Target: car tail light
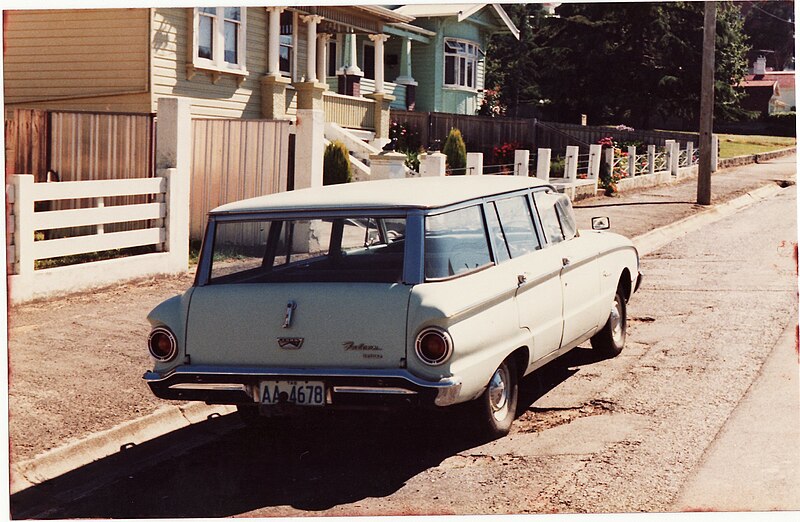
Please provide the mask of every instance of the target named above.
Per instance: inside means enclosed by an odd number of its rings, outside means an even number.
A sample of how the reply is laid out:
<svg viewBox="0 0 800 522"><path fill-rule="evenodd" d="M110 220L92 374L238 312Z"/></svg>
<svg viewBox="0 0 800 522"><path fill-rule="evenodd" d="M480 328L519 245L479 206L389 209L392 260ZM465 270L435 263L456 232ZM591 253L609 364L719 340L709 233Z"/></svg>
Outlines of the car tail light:
<svg viewBox="0 0 800 522"><path fill-rule="evenodd" d="M438 365L443 363L449 359L453 350L453 345L451 337L445 330L435 327L430 327L421 331L416 338L415 350L419 358L425 363L429 365Z"/></svg>
<svg viewBox="0 0 800 522"><path fill-rule="evenodd" d="M162 327L158 327L152 330L148 338L148 346L150 354L157 360L163 362L168 361L174 358L177 352L177 342L175 336L169 329Z"/></svg>

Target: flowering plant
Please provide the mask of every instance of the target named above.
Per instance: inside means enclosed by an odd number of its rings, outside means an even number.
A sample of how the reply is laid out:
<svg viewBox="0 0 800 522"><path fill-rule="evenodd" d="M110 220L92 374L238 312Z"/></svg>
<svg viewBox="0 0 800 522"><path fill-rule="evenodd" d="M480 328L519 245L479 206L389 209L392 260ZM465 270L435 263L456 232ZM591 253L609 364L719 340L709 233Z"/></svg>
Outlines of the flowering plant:
<svg viewBox="0 0 800 522"><path fill-rule="evenodd" d="M497 86L493 89L484 89L483 94L483 99L477 113L478 115L494 117L506 115L507 108L506 105L501 102L501 96L500 87Z"/></svg>
<svg viewBox="0 0 800 522"><path fill-rule="evenodd" d="M513 163L514 151L521 148L520 144L516 142L508 142L501 145L493 147L493 157L496 163L501 164Z"/></svg>
<svg viewBox="0 0 800 522"><path fill-rule="evenodd" d="M419 151L421 147L421 140L419 131L412 127L406 122L391 121L389 131L389 139L395 142L395 150L399 152L414 151Z"/></svg>

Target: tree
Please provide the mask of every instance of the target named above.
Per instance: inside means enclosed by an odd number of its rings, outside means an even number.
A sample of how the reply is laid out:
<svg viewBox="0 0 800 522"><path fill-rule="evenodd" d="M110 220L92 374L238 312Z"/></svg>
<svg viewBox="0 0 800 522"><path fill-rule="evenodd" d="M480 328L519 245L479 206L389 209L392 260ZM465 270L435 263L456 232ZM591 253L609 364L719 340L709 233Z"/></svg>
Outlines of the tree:
<svg viewBox="0 0 800 522"><path fill-rule="evenodd" d="M743 4L742 11L744 18L743 30L748 36L754 52L749 57L751 63L758 55L764 55L767 60L767 65L777 70L781 70L794 67L794 1L754 1Z"/></svg>
<svg viewBox="0 0 800 522"><path fill-rule="evenodd" d="M487 51L487 62L486 85L490 87L499 86L500 98L499 103L506 107L506 115L514 117L521 116L521 107L536 107L541 97L541 92L531 72L537 64L535 53L536 46L533 29L539 25L535 20L546 16L540 4L522 3L505 5L504 8L520 32L518 40L510 35L497 35L490 41Z"/></svg>
<svg viewBox="0 0 800 522"><path fill-rule="evenodd" d="M523 93L535 94L543 102L538 104L547 119L577 122L580 114L587 114L591 123L623 123L638 127L651 128L658 118L678 117L688 124L695 124L699 107L703 15L703 4L696 2L671 2L667 3L583 4L564 4L557 9L559 16L552 17L522 8L511 10L520 25L521 37L516 50L508 38L495 40L490 50L489 82L496 78L502 80L504 101L513 115L516 104L532 103ZM747 47L738 6L730 2L718 2L715 111L719 118L732 119L744 114L738 108L741 94L734 88L745 75Z"/></svg>

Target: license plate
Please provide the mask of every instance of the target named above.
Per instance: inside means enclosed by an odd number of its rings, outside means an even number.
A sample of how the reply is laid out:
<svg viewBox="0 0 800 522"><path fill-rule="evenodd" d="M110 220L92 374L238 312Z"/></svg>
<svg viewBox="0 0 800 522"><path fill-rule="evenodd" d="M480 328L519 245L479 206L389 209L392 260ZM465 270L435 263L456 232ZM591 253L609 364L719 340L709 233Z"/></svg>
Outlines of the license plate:
<svg viewBox="0 0 800 522"><path fill-rule="evenodd" d="M285 402L307 406L322 406L325 402L325 394L324 383L319 381L265 381L261 383L261 404L275 404L281 402Z"/></svg>

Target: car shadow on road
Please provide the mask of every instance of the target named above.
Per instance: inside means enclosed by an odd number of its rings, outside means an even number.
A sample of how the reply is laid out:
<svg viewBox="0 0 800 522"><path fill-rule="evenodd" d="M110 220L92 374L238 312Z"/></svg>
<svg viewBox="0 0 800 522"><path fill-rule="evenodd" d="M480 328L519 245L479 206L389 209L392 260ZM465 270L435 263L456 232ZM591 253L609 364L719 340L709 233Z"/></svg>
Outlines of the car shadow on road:
<svg viewBox="0 0 800 522"><path fill-rule="evenodd" d="M488 442L471 430L463 412L413 412L401 414L380 414L369 412L351 412L333 417L302 419L266 429L244 427L234 415L209 420L131 448L11 496L12 518L131 518L224 517L266 508L318 512L375 497L388 497L404 486L408 480L452 456ZM596 361L591 350L578 349L536 371L520 384L520 403L522 410L576 372L578 366ZM188 442L195 442L195 450L182 453L178 450Z"/></svg>
<svg viewBox="0 0 800 522"><path fill-rule="evenodd" d="M605 358L590 348L578 347L530 374L520 382L518 406L517 410L518 414L532 407L537 400L579 371L580 367L598 362Z"/></svg>

